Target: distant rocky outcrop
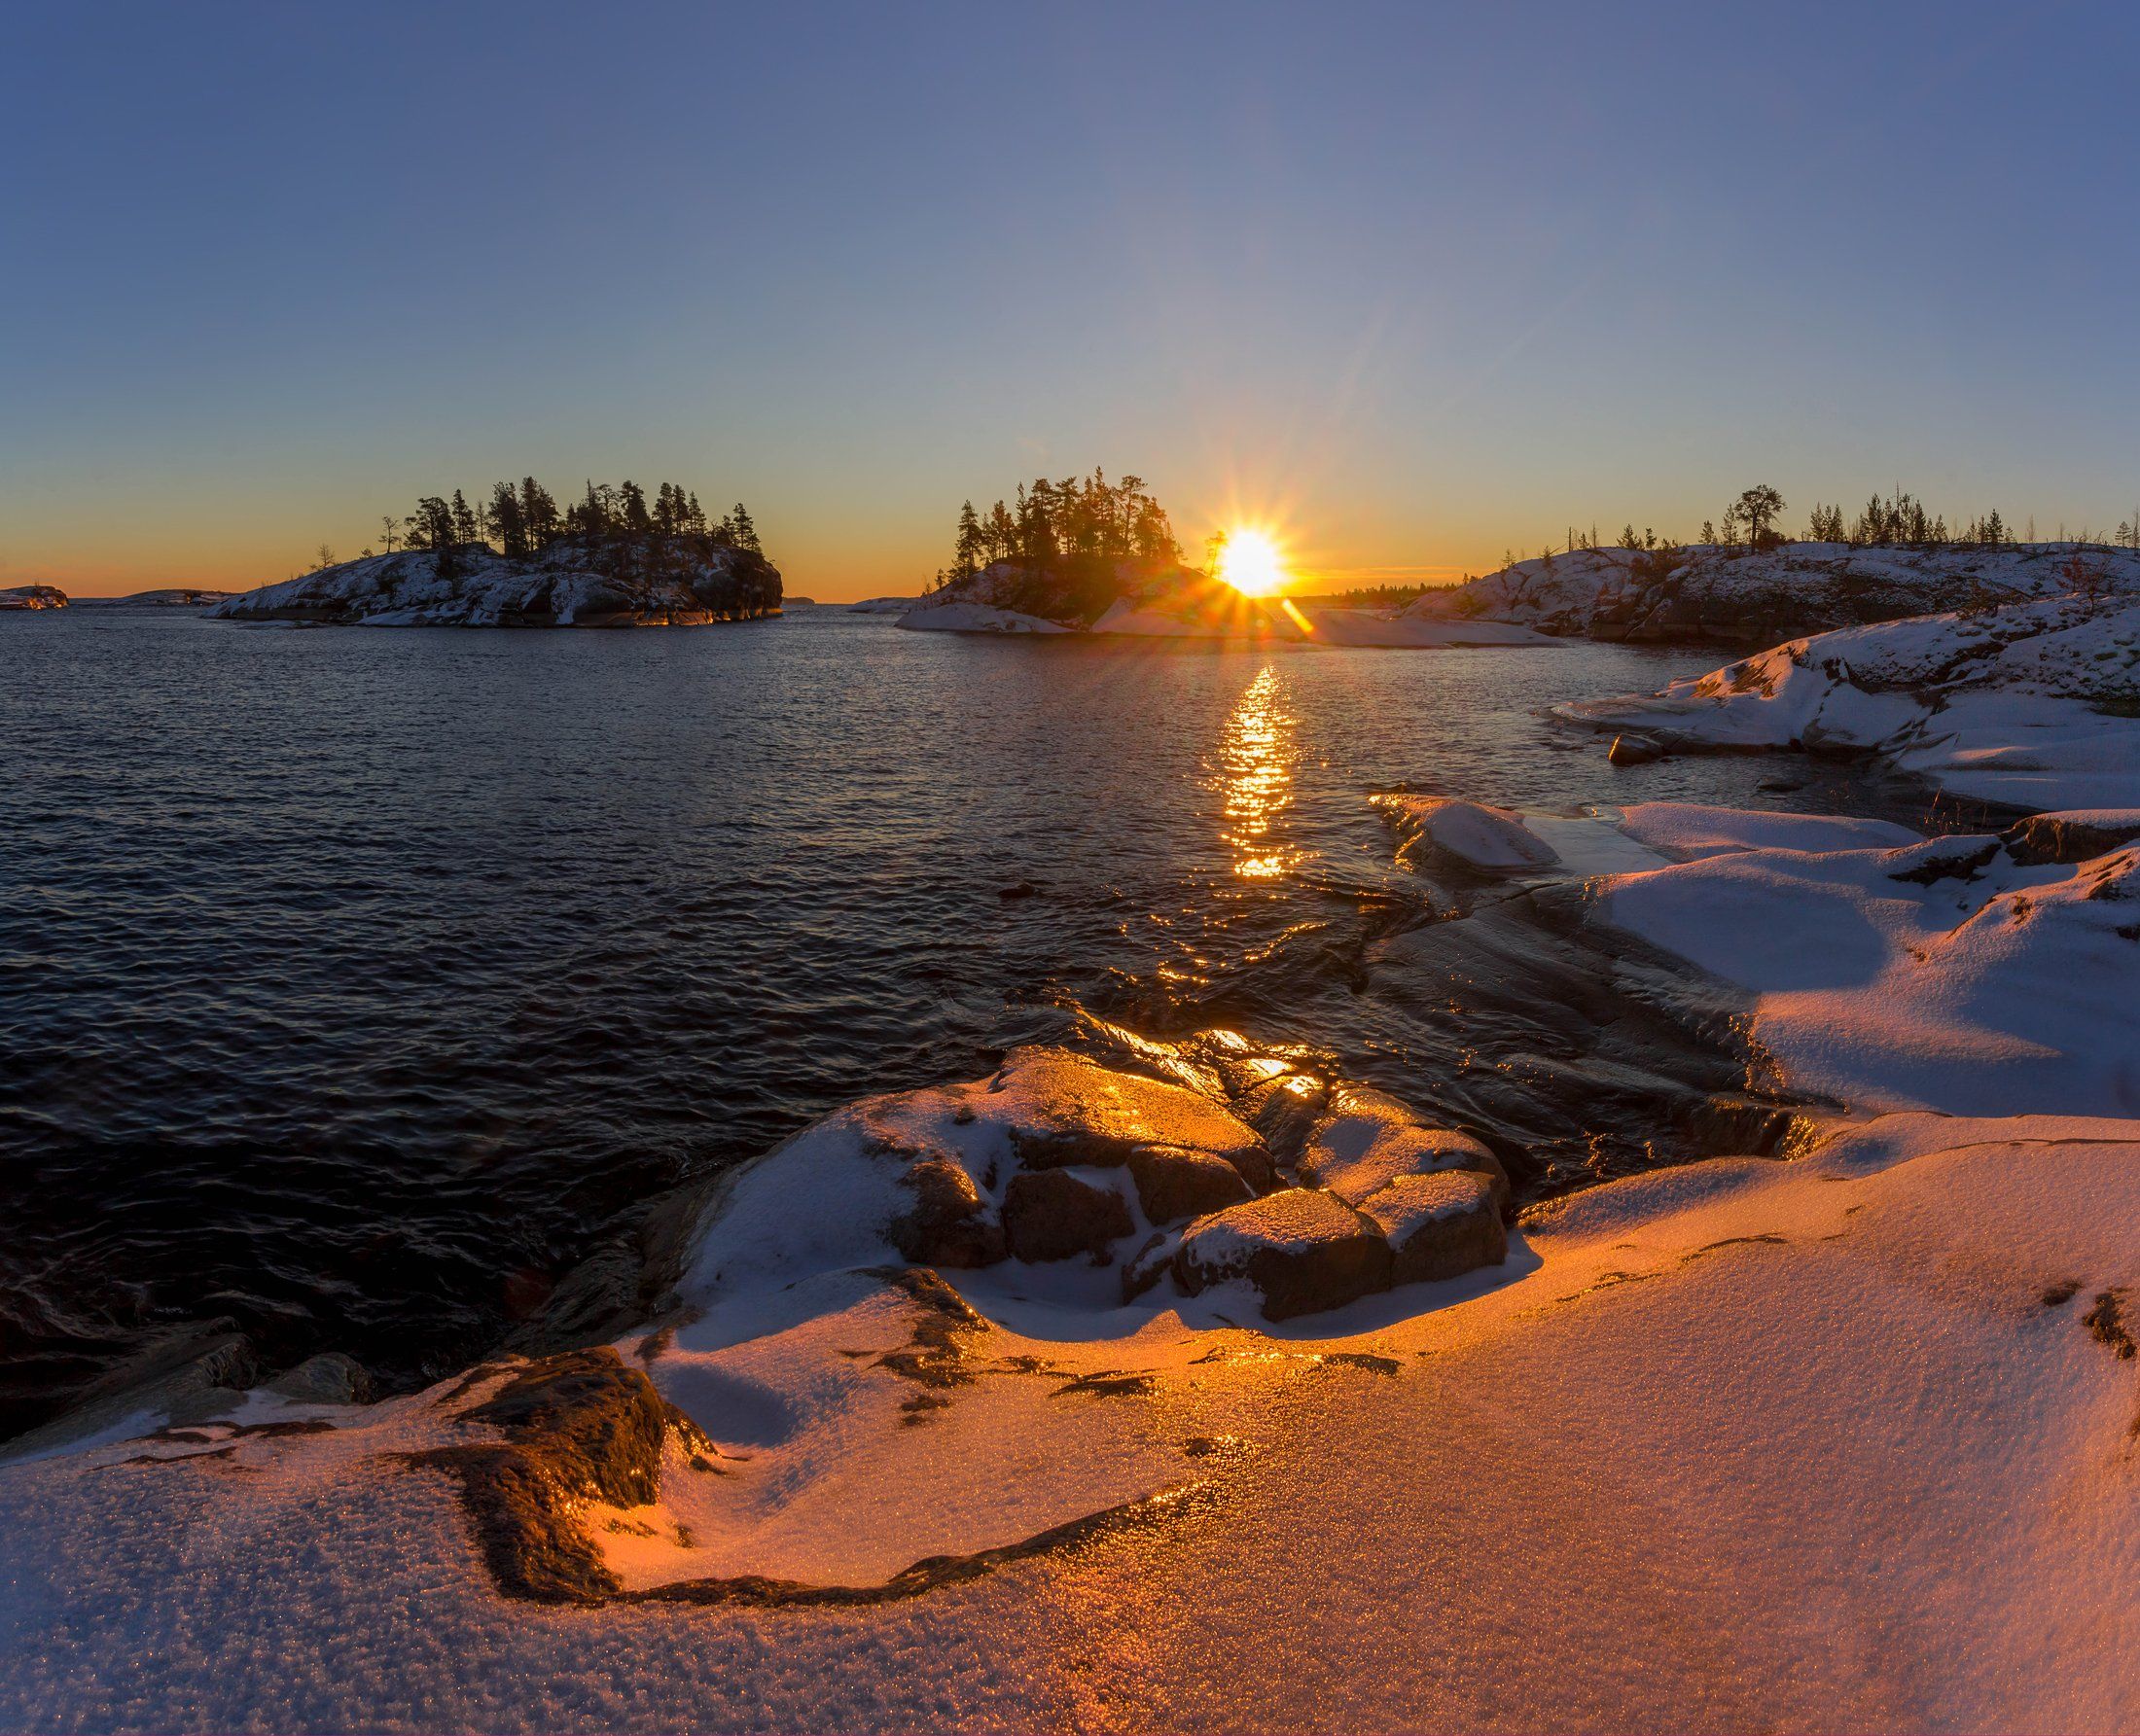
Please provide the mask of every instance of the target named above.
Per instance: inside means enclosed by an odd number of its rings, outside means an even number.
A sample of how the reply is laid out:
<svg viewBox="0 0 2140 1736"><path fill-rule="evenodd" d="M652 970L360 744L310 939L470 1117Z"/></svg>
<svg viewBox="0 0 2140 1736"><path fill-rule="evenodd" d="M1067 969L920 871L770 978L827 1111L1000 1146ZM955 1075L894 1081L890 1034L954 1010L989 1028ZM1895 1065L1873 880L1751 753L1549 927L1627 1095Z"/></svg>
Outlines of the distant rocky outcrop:
<svg viewBox="0 0 2140 1736"><path fill-rule="evenodd" d="M1264 611L1230 587L1177 562L1129 558L1059 556L1040 561L1001 560L950 581L917 601L899 624L916 630L1014 632L1110 630L1105 623L1134 613L1161 617L1185 633L1230 625L1241 631L1268 630Z"/></svg>
<svg viewBox="0 0 2140 1736"><path fill-rule="evenodd" d="M43 584L33 584L0 590L0 610L28 611L66 608L70 598L56 586Z"/></svg>
<svg viewBox="0 0 2140 1736"><path fill-rule="evenodd" d="M229 590L195 587L166 587L113 597L86 597L74 599L75 606L101 608L204 608L221 603L239 594Z"/></svg>
<svg viewBox="0 0 2140 1736"><path fill-rule="evenodd" d="M1615 734L1615 764L1639 764L1667 753L1790 750L1829 758L1877 757L1898 769L1925 776L1953 794L2008 807L2053 810L2140 805L2140 595L2115 593L2013 603L1993 608L1936 614L1795 639L1695 678L1675 681L1658 693L1564 702L1552 711L1568 722Z"/></svg>
<svg viewBox="0 0 2140 1736"><path fill-rule="evenodd" d="M1432 649L1465 646L1550 646L1554 640L1525 625L1493 620L1412 619L1362 610L1297 605L1281 597L1250 597L1219 579L1174 561L1061 557L1042 563L1001 561L948 584L915 602L897 623L907 629L1014 635L1077 633L1146 638L1258 638L1328 646Z"/></svg>
<svg viewBox="0 0 2140 1736"><path fill-rule="evenodd" d="M717 547L703 554L660 557L648 547L567 539L522 558L506 558L478 544L443 550L422 549L358 559L233 596L210 612L216 620L292 620L382 626L580 626L689 625L756 619L781 612L781 575L762 554L745 549Z"/></svg>
<svg viewBox="0 0 2140 1736"><path fill-rule="evenodd" d="M1405 611L1401 620L1505 621L1526 624L1548 634L1635 643L1701 643L1752 650L1802 635L1933 613L2062 595L2081 585L2140 594L2140 549L2068 544L1857 548L1837 543L1795 543L1758 551L1705 547L1639 550L1621 548L1582 549L1520 562L1454 588L1429 592Z"/></svg>

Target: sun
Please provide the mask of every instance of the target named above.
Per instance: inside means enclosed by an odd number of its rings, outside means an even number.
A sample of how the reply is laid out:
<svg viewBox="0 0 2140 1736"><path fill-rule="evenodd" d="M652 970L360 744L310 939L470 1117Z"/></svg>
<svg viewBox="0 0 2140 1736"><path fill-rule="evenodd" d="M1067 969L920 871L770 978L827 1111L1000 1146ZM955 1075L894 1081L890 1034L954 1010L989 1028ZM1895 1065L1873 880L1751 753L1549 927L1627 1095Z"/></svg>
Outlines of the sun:
<svg viewBox="0 0 2140 1736"><path fill-rule="evenodd" d="M1217 575L1243 595L1254 597L1268 596L1280 588L1287 577L1279 549L1268 534L1251 527L1240 526L1226 532L1217 562Z"/></svg>

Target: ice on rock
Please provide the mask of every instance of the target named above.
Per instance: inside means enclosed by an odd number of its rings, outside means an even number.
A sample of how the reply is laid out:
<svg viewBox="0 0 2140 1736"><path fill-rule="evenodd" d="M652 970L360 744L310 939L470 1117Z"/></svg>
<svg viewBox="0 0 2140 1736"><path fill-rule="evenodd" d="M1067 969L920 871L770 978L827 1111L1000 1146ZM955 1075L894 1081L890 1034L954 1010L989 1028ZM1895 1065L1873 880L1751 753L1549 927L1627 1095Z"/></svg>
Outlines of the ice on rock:
<svg viewBox="0 0 2140 1736"><path fill-rule="evenodd" d="M1515 811L1450 797L1407 795L1378 798L1404 837L1406 853L1424 848L1480 873L1500 874L1533 871L1552 867L1558 859L1555 851L1528 829Z"/></svg>

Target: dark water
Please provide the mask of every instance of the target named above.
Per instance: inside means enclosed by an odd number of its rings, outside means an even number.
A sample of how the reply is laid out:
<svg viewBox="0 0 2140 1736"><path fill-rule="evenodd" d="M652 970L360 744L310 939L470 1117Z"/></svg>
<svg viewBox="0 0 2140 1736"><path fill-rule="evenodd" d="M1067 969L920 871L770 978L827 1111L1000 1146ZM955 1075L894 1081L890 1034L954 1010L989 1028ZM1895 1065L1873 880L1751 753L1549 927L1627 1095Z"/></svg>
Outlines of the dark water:
<svg viewBox="0 0 2140 1736"><path fill-rule="evenodd" d="M1528 976L1521 953L1457 946L1440 981L1375 972L1377 950L1446 910L1450 894L1400 869L1368 794L1401 783L1533 805L1659 797L1869 810L1879 798L1828 775L1795 792L1756 787L1814 775L1788 761L1679 761L1622 774L1536 715L1554 698L1654 686L1717 658L1589 645L1534 652L1334 653L953 638L831 610L731 628L612 633L252 628L169 613L78 611L0 620L0 1435L33 1422L159 1326L233 1316L273 1363L338 1347L400 1381L461 1364L532 1308L606 1222L634 1199L758 1151L818 1112L869 1090L976 1073L1009 1042L1063 1032L1075 1007L1160 1035L1215 1024L1325 1048L1347 1070L1453 1107L1538 1151L1549 1180L1599 1134L1579 1072L1584 1031L1617 1015Z"/></svg>

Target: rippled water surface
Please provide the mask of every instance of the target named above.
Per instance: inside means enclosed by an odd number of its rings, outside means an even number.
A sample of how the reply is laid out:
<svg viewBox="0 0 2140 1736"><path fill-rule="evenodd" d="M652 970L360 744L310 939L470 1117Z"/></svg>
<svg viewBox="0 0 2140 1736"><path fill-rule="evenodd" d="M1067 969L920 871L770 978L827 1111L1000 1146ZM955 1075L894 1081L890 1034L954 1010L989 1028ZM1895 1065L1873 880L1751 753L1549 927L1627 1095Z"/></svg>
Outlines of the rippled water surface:
<svg viewBox="0 0 2140 1736"><path fill-rule="evenodd" d="M400 1381L460 1364L541 1302L557 1274L629 1202L762 1150L816 1113L868 1090L976 1073L1009 1042L1061 1032L1078 1007L1159 1036L1218 1024L1327 1049L1338 1064L1541 1148L1548 1170L1593 1130L1554 1079L1604 1013L1492 949L1378 972L1392 939L1431 924L1456 895L1398 868L1370 794L1401 784L1553 808L1635 796L1867 809L1872 797L1788 762L1682 760L1623 774L1537 715L1552 699L1654 686L1718 657L1578 644L1541 651L1307 652L902 633L882 618L822 610L737 627L617 633L241 628L176 613L79 610L0 620L0 1175L12 1220L0 1259L0 1434L34 1420L160 1325L230 1315L276 1361L339 1347Z"/></svg>

